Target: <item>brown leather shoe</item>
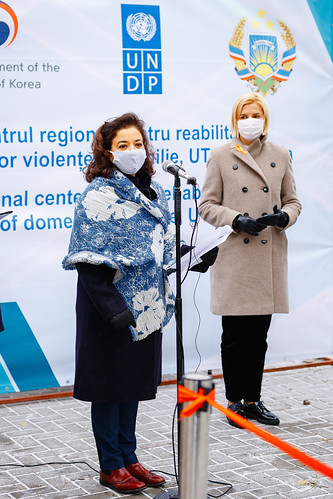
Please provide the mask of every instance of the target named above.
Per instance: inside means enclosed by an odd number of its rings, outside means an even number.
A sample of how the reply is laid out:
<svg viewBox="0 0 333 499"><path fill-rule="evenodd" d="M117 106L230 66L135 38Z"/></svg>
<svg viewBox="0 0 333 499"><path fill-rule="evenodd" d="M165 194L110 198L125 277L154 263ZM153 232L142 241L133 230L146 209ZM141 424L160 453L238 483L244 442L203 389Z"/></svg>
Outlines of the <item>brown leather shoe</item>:
<svg viewBox="0 0 333 499"><path fill-rule="evenodd" d="M110 488L117 492L130 494L139 492L146 488L146 484L140 481L130 474L130 473L124 466L123 468L111 471L112 472L108 475L100 471L100 484Z"/></svg>
<svg viewBox="0 0 333 499"><path fill-rule="evenodd" d="M126 468L133 476L143 482L148 486L153 487L159 487L165 483L165 479L161 476L158 475L151 472L146 469L138 462L138 463L127 465Z"/></svg>

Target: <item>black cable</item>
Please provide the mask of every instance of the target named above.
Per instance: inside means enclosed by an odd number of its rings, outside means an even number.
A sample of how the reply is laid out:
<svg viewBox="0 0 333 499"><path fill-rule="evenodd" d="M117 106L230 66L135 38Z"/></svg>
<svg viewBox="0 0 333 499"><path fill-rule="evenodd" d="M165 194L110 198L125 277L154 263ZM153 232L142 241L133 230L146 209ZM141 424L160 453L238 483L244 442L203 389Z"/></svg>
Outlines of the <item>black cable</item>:
<svg viewBox="0 0 333 499"><path fill-rule="evenodd" d="M172 446L173 452L174 472L174 476L175 476L178 487L179 487L179 483L177 467L176 455L175 440L175 418L178 406L178 404L176 404L174 409L172 423Z"/></svg>
<svg viewBox="0 0 333 499"><path fill-rule="evenodd" d="M190 241L190 247L195 246L198 232L199 216L197 197L196 190L198 186L194 186L195 192L194 196L195 204L195 219L192 226L190 225L192 227L192 231ZM190 251L189 260L187 269L185 275L181 281L181 285L183 284L190 270L192 257L192 250L195 256L195 247ZM181 355L183 363L185 359L184 348L181 341ZM176 329L178 337L180 336L180 331L176 316ZM198 355L200 355L197 348ZM201 364L201 359L200 362Z"/></svg>
<svg viewBox="0 0 333 499"><path fill-rule="evenodd" d="M198 345L198 337L201 325L201 314L196 302L196 293L198 285L200 281L201 275L201 273L199 273L196 284L195 285L193 293L193 302L198 315L198 324L194 339L195 348L197 352L199 359L197 366L195 370L196 374L202 362L202 358Z"/></svg>
<svg viewBox="0 0 333 499"><path fill-rule="evenodd" d="M97 470L85 461L81 461L61 462L53 461L51 462L46 462L35 464L25 464L27 465L12 463L0 464L0 467L9 467L30 468L51 465L65 465L80 464L84 464L97 473L99 473L99 470ZM174 430L173 433L173 448L174 460L175 474L169 473L161 470L154 469L149 471L153 472L162 473L168 476L176 476L177 485L179 486L177 473L176 468L175 454L174 441ZM209 482L221 485L225 485L230 486L228 490L222 494L217 496L207 494L208 496L216 499L226 494L232 487L231 483L218 482L220 481L207 480ZM176 414L177 404L174 411L173 420L173 427L174 429L175 412Z"/></svg>
<svg viewBox="0 0 333 499"><path fill-rule="evenodd" d="M195 195L194 195L196 211L195 214L195 220L193 224L191 236L190 241L190 247L192 247L196 241L194 236L197 236L197 231L199 218L197 198L196 190L196 186L194 186L195 190ZM187 269L185 275L182 280L180 284L182 285L187 276L191 266L192 250L190 250L189 261ZM180 355L182 360L183 366L184 364L185 358L183 342L179 340L178 344L181 345L181 350ZM177 320L177 315L175 318L176 330L176 332L178 339L181 337L180 331L179 324ZM195 253L195 248L193 250Z"/></svg>
<svg viewBox="0 0 333 499"><path fill-rule="evenodd" d="M99 470L97 470L88 463L86 461L82 461L60 462L55 461L51 462L46 462L35 464L25 464L27 465L22 464L10 463L4 464L0 464L0 467L10 467L10 466L14 467L29 468L41 466L52 465L60 465L83 464L87 465L90 468L97 473L99 473Z"/></svg>
<svg viewBox="0 0 333 499"><path fill-rule="evenodd" d="M222 482L209 479L208 482L224 486L227 486L228 488L226 491L218 495L214 495L207 493L208 496L213 498L216 499L217 499L227 494L233 487L233 486L231 483L227 482Z"/></svg>
<svg viewBox="0 0 333 499"><path fill-rule="evenodd" d="M195 212L195 219L192 227L192 231L190 241L190 247L192 247L194 242L194 236L197 235L199 219L199 215L197 197L197 187L195 184L194 188L194 192ZM181 283L182 285L185 280L189 272L191 267L192 255L192 250L190 250L189 261L187 269L185 275L182 280Z"/></svg>
<svg viewBox="0 0 333 499"><path fill-rule="evenodd" d="M177 339L178 347L181 347L180 356L181 356L182 364L184 367L185 360L185 356L183 342L181 341L179 341L179 337L182 341L182 336L180 330L179 324L177 318L178 317L175 317L176 331L177 335Z"/></svg>

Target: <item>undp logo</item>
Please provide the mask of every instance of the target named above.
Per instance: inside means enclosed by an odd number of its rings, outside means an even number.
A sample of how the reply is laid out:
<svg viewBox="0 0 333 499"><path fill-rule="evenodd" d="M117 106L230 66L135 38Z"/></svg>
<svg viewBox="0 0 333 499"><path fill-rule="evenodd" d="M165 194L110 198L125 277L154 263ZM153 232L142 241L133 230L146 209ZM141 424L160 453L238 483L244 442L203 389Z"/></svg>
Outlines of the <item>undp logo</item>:
<svg viewBox="0 0 333 499"><path fill-rule="evenodd" d="M0 47L8 47L14 40L17 34L18 28L18 21L15 13L9 5L4 2L0 1Z"/></svg>
<svg viewBox="0 0 333 499"><path fill-rule="evenodd" d="M131 38L136 41L145 40L143 41L148 41L152 39L156 32L156 24L155 20L153 16L145 14L141 12L133 15L129 15L126 21L126 29Z"/></svg>
<svg viewBox="0 0 333 499"><path fill-rule="evenodd" d="M124 94L162 94L162 71L161 50L160 19L159 6L135 5L122 4L121 8L122 14L123 63L123 88Z"/></svg>

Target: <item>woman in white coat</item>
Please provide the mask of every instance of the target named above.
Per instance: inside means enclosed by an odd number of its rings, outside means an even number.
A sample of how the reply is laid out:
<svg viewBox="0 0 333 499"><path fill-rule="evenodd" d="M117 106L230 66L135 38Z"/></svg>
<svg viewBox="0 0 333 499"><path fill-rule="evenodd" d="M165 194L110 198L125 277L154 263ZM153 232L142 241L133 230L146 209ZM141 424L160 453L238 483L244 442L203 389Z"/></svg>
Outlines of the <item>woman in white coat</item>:
<svg viewBox="0 0 333 499"><path fill-rule="evenodd" d="M240 97L234 105L232 113L232 126L233 140L212 151L208 164L199 210L201 217L215 227L230 225L235 230L223 245L211 272L211 309L214 314L222 315L222 332L221 355L225 386L229 409L238 414L265 424L276 425L280 423L278 417L267 409L261 401L261 387L267 343L267 335L273 313L288 313L287 248L286 229L295 223L302 208L297 196L289 151L268 141L269 110L265 99L257 93L249 93ZM230 420L230 424L238 426Z"/></svg>

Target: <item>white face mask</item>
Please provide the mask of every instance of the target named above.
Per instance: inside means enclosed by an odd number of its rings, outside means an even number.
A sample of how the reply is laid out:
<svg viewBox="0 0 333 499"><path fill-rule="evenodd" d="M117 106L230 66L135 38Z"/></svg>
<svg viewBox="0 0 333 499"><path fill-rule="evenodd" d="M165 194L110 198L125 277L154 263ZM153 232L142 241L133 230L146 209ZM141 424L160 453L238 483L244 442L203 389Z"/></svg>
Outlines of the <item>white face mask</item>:
<svg viewBox="0 0 333 499"><path fill-rule="evenodd" d="M122 151L111 151L113 158L113 162L121 172L128 174L134 174L140 170L144 163L146 159L146 151L143 147L143 149L128 150Z"/></svg>
<svg viewBox="0 0 333 499"><path fill-rule="evenodd" d="M249 118L237 121L238 129L241 137L248 141L253 141L262 135L264 127L264 120L255 118Z"/></svg>

